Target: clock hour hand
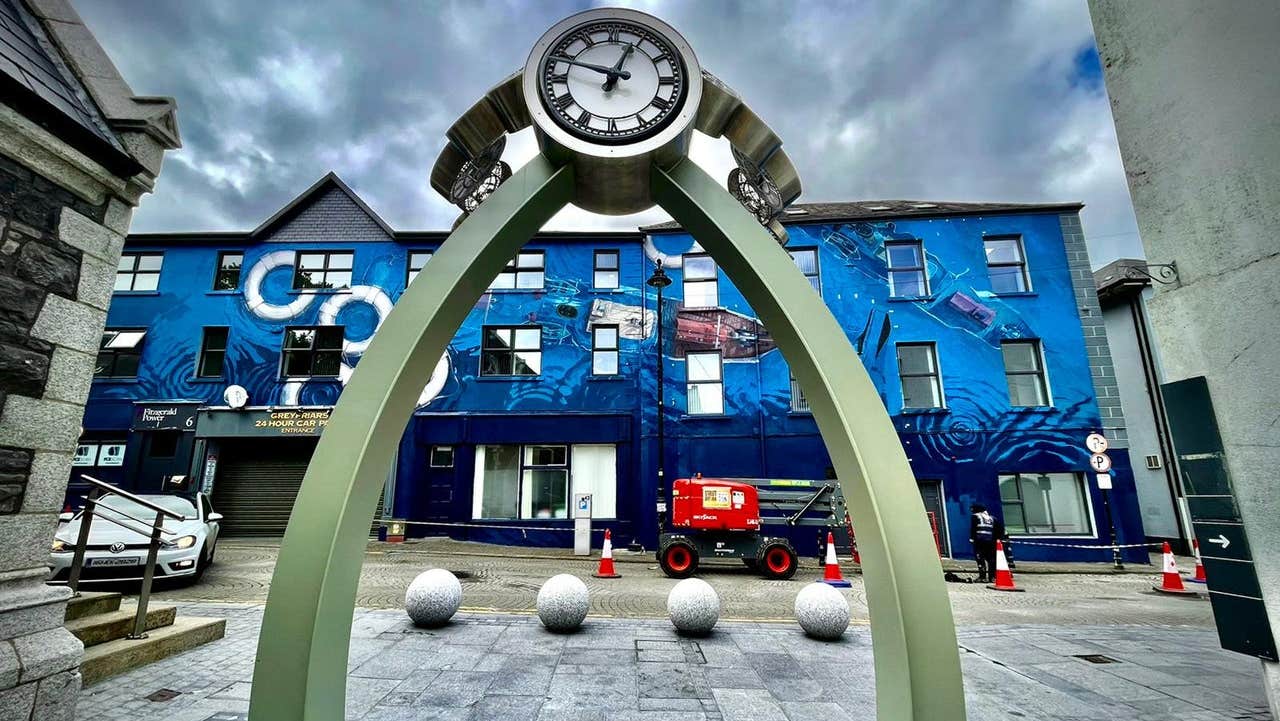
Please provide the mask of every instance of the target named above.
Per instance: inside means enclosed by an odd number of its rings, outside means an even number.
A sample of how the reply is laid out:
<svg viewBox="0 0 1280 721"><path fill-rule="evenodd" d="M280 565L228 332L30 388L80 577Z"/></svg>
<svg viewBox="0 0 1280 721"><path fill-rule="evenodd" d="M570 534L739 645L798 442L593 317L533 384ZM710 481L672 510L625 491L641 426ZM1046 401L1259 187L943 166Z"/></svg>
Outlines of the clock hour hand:
<svg viewBox="0 0 1280 721"><path fill-rule="evenodd" d="M627 43L626 47L612 69L613 73L608 76L602 86L602 90L607 92L614 89L622 71L622 67L627 59L634 49L634 43Z"/></svg>
<svg viewBox="0 0 1280 721"><path fill-rule="evenodd" d="M624 80L630 79L631 75L628 71L622 70L615 71L614 69L601 65L587 63L562 55L549 56L551 60L559 61L593 70L604 74L609 77L616 77Z"/></svg>

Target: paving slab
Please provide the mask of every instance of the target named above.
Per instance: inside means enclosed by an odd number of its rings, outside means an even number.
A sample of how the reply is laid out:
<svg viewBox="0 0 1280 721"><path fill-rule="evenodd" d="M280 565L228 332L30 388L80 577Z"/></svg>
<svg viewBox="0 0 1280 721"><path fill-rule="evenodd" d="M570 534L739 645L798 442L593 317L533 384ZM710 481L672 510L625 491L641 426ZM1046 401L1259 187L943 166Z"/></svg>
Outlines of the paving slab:
<svg viewBox="0 0 1280 721"><path fill-rule="evenodd" d="M869 627L851 626L842 642L826 643L807 638L795 624L723 621L709 638L682 638L663 620L589 617L579 634L550 634L530 615L463 612L443 629L415 629L401 611L360 608L355 612L349 662L347 718L351 721L423 721L434 719L477 721L666 721L792 721L875 717L873 662ZM1011 625L987 625L958 628L969 717L985 721L1066 720L1117 721L1268 719L1256 661L1220 650L1213 632L1187 627ZM226 638L85 689L80 699L77 718L143 721L205 721L219 715L239 721L247 711L261 608L252 605L187 603L179 611L227 619ZM1075 657L1082 652L1107 654L1115 663L1092 664ZM145 697L163 687L180 693L170 701L152 702Z"/></svg>

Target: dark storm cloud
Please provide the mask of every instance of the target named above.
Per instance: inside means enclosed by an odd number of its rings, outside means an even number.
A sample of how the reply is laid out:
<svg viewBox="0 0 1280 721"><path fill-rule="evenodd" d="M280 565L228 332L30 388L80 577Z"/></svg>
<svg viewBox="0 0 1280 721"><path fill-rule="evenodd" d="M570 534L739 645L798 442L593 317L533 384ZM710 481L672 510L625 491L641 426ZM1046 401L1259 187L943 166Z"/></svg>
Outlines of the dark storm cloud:
<svg viewBox="0 0 1280 721"><path fill-rule="evenodd" d="M782 136L805 181L805 200L900 198L1031 201L1082 200L1095 265L1140 251L1104 89L1098 79L1085 3L1057 2L935 4L931 2L836 3L656 2L634 4L668 20L691 40L703 64L737 89ZM81 0L76 6L137 92L177 96L184 148L168 156L156 193L143 201L134 230L250 229L323 174L334 169L396 228L447 228L457 213L431 191L425 180L448 125L491 85L523 64L529 47L547 26L586 5L566 2L362 2L319 0L304 3ZM563 227L631 227L658 214L612 220L570 209L553 221ZM695 157L719 177L729 162L723 142L696 145ZM517 164L534 152L532 138L517 137L507 156Z"/></svg>

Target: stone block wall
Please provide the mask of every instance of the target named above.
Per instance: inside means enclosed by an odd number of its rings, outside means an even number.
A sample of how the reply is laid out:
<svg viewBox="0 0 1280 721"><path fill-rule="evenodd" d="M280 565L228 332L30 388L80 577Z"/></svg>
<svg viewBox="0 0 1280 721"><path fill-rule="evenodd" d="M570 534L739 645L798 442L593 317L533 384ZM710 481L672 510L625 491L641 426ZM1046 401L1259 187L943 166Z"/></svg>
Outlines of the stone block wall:
<svg viewBox="0 0 1280 721"><path fill-rule="evenodd" d="M62 626L68 588L46 586L48 544L55 530L105 319L112 283L131 212L130 206L112 197L95 206L14 158L0 154L0 550L0 698L0 719L72 720L80 683L79 664L83 654L81 643Z"/></svg>
<svg viewBox="0 0 1280 721"><path fill-rule="evenodd" d="M1078 213L1059 215L1071 279L1084 333L1091 374L1103 426L1102 430L1113 448L1128 448L1128 440L1117 381L1088 251Z"/></svg>

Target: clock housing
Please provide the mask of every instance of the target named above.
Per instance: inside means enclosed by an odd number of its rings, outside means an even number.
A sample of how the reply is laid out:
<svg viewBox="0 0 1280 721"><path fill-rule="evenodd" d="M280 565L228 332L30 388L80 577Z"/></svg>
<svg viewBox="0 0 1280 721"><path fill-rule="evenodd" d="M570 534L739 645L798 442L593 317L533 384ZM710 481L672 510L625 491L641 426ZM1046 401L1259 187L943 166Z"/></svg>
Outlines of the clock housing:
<svg viewBox="0 0 1280 721"><path fill-rule="evenodd" d="M650 166L670 167L686 156L702 92L702 70L688 42L669 25L643 12L620 8L599 8L569 16L548 30L533 47L522 75L523 92L541 152L554 162L574 165L577 190L575 204L589 211L615 215L634 213L653 207L648 180Z"/></svg>

